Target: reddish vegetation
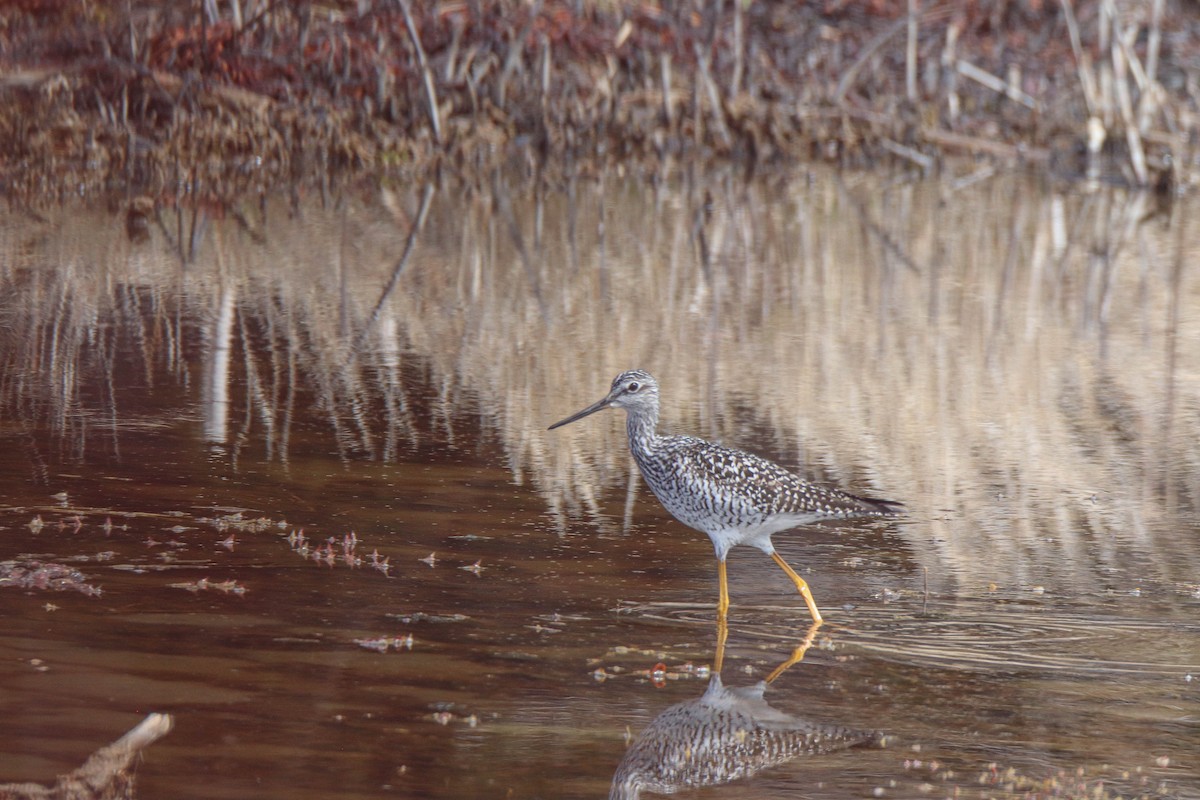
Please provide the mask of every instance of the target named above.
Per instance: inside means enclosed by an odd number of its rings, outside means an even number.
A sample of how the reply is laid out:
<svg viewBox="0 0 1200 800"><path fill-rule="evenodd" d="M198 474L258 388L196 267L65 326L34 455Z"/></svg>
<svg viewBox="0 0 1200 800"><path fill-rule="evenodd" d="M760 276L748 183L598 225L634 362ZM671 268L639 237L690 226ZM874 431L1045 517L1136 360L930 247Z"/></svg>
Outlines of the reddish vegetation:
<svg viewBox="0 0 1200 800"><path fill-rule="evenodd" d="M908 2L609 2L590 0L462 0L442 3L383 0L284 3L240 2L212 4L222 16L209 18L199 3L25 1L11 5L0 23L0 178L7 191L30 198L93 190L196 192L217 198L337 173L425 170L434 165L474 174L516 155L558 167L674 157L729 158L755 163L818 158L865 164L886 157L929 168L947 151L1046 161L1065 173L1081 171L1090 122L1094 154L1108 156L1106 170L1132 182L1148 182L1165 169L1189 173L1197 113L1194 74L1200 11L1181 0L1124 4L1111 16L1103 3L1033 1L925 3L910 21Z"/></svg>

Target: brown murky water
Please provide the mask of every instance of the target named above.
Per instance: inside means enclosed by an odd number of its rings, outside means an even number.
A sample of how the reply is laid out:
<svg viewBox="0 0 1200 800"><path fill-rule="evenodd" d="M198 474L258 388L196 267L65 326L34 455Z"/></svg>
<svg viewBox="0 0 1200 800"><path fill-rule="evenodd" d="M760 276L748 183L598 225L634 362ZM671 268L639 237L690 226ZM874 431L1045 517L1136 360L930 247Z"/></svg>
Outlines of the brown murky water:
<svg viewBox="0 0 1200 800"><path fill-rule="evenodd" d="M234 218L165 215L146 241L129 241L121 216L82 207L36 219L12 213L0 225L0 562L0 657L0 781L50 781L154 711L173 714L176 727L139 764L139 797L605 797L630 742L660 714L661 750L680 772L699 760L752 772L744 731L721 741L714 703L702 703L715 653L716 570L707 539L671 520L632 475L616 412L549 433L545 426L601 396L615 372L637 364L663 384L665 425L765 453L815 478L908 503L903 521L830 524L774 537L781 552L804 572L828 618L807 654L755 699L723 700L746 720L883 732L887 744L788 758L707 796L815 797L964 797L1101 792L1200 797L1200 283L1193 268L1200 245L1192 198L1160 215L1149 197L980 173L931 183L814 173L743 182L729 175L591 180L548 189L497 179L491 186L250 207ZM733 608L723 687L754 687L805 638L809 615L785 576L758 552L736 548L729 559ZM683 719L724 757L670 749L669 721Z"/></svg>

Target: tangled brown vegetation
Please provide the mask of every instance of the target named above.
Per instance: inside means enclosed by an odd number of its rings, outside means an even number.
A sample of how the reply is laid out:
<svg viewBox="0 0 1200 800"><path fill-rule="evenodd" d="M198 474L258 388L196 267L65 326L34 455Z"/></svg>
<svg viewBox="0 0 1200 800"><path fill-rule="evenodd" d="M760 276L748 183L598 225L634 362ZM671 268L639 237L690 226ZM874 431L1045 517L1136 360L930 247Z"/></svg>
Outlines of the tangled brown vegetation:
<svg viewBox="0 0 1200 800"><path fill-rule="evenodd" d="M0 180L5 191L28 202L98 192L212 200L369 172L404 176L435 167L474 176L508 161L582 172L611 163L656 166L670 159L731 159L754 165L819 159L867 165L890 159L930 171L949 153L1046 164L1057 173L1164 187L1191 182L1196 141L1200 11L1182 0L1137 2L1048 0L772 3L752 0L671 3L623 0L376 0L282 3L248 0L161 3L104 1L84 4L23 0L0 18Z"/></svg>

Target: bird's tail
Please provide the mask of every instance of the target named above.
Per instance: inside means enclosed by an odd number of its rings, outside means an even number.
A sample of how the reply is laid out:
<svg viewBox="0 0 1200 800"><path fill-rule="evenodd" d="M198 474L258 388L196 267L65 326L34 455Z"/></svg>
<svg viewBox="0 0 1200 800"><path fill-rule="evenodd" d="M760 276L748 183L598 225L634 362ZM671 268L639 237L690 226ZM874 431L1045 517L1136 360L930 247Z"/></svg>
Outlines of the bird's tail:
<svg viewBox="0 0 1200 800"><path fill-rule="evenodd" d="M906 513L906 507L904 503L897 501L877 498L873 498L858 496L854 496L857 501L863 505L863 511L869 514L887 516L899 516Z"/></svg>

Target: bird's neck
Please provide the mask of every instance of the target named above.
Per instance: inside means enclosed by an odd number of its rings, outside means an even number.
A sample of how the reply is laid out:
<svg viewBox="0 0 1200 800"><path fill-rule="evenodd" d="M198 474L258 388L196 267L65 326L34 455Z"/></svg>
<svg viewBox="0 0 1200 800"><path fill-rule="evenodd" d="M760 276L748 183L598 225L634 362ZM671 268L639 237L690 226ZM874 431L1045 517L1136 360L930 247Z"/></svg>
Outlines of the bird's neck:
<svg viewBox="0 0 1200 800"><path fill-rule="evenodd" d="M627 429L630 447L635 452L649 452L654 448L657 437L656 429L658 420L657 414L651 413L628 414Z"/></svg>

